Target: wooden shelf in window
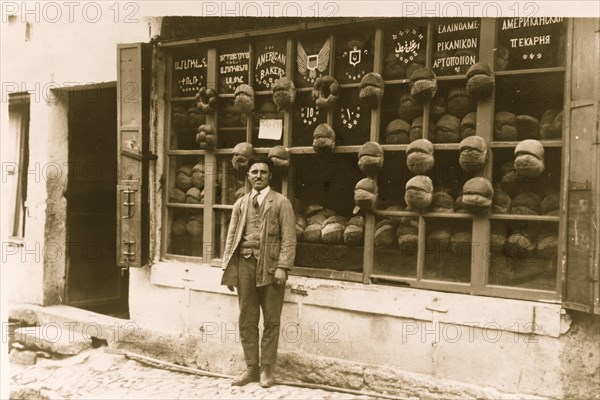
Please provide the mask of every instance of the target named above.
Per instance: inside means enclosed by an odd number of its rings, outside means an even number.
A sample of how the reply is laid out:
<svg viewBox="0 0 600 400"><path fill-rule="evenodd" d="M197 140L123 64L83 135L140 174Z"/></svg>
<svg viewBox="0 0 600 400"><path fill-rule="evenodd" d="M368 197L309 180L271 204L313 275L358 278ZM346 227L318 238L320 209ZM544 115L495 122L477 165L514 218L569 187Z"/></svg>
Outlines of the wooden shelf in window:
<svg viewBox="0 0 600 400"><path fill-rule="evenodd" d="M525 69L505 71L501 71L495 72L495 75L499 77L506 76L520 75L537 74L557 73L561 73L565 72L565 67L549 67L547 68L541 68Z"/></svg>
<svg viewBox="0 0 600 400"><path fill-rule="evenodd" d="M514 148L521 142L517 141L493 141L491 144L491 148ZM563 140L538 140L544 147L563 147Z"/></svg>
<svg viewBox="0 0 600 400"><path fill-rule="evenodd" d="M183 208L196 209L200 209L204 208L204 204L200 204L180 203L175 203L167 202L167 207L176 208Z"/></svg>
<svg viewBox="0 0 600 400"><path fill-rule="evenodd" d="M439 213L428 212L420 214L415 212L409 211L396 211L378 210L374 210L373 213L374 215L388 217L417 217L422 216L426 218L441 218L464 219L472 219L472 214L466 213Z"/></svg>
<svg viewBox="0 0 600 400"><path fill-rule="evenodd" d="M444 218L463 219L472 219L473 215L469 213L441 213L437 212L437 213L432 212L430 213L426 213L422 214L423 217L428 218Z"/></svg>
<svg viewBox="0 0 600 400"><path fill-rule="evenodd" d="M438 76L436 77L438 81L449 81L466 80L466 75L448 75L446 76Z"/></svg>
<svg viewBox="0 0 600 400"><path fill-rule="evenodd" d="M246 131L247 128L244 126L240 126L236 127L221 127L216 130L219 132L236 132Z"/></svg>
<svg viewBox="0 0 600 400"><path fill-rule="evenodd" d="M290 148L290 154L316 154L312 146L302 146ZM339 146L334 149L333 153L358 153L361 146Z"/></svg>
<svg viewBox="0 0 600 400"><path fill-rule="evenodd" d="M393 80L385 80L384 83L386 85L405 84L406 84L410 83L410 79L397 79Z"/></svg>
<svg viewBox="0 0 600 400"><path fill-rule="evenodd" d="M317 278L338 280L355 282L362 283L363 281L363 274L360 272L344 271L325 269L320 269L294 266L292 270L288 273L291 275L306 277L310 277Z"/></svg>
<svg viewBox="0 0 600 400"><path fill-rule="evenodd" d="M215 204L211 207L214 209L225 210L231 210L233 209L233 205L221 204Z"/></svg>
<svg viewBox="0 0 600 400"><path fill-rule="evenodd" d="M433 145L435 150L447 150L458 151L460 144L458 143L437 143ZM384 151L406 151L409 145L407 144L382 144Z"/></svg>
<svg viewBox="0 0 600 400"><path fill-rule="evenodd" d="M207 150L168 150L166 155L173 156L190 156L205 155L207 154Z"/></svg>
<svg viewBox="0 0 600 400"><path fill-rule="evenodd" d="M435 143L434 145L433 143L434 150L459 150L460 146L460 143Z"/></svg>
<svg viewBox="0 0 600 400"><path fill-rule="evenodd" d="M489 219L497 220L520 221L526 220L527 221L553 222L559 222L561 217L557 216L533 215L511 214L490 214Z"/></svg>
<svg viewBox="0 0 600 400"><path fill-rule="evenodd" d="M192 97L178 97L170 98L169 101L172 102L180 102L189 101L193 101L195 100L195 96L190 96Z"/></svg>
<svg viewBox="0 0 600 400"><path fill-rule="evenodd" d="M419 217L419 214L415 212L409 211L397 211L377 210L373 210L373 214L379 216L403 217Z"/></svg>
<svg viewBox="0 0 600 400"><path fill-rule="evenodd" d="M406 144L383 144L382 146L384 151L406 151L408 147L408 145Z"/></svg>

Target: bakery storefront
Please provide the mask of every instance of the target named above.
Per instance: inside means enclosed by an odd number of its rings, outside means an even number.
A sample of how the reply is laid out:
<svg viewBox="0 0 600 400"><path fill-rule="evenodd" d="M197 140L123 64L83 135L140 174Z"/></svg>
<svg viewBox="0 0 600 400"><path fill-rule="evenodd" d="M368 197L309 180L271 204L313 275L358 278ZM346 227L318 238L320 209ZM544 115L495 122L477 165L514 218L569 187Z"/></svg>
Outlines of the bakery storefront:
<svg viewBox="0 0 600 400"><path fill-rule="evenodd" d="M591 319L598 309L598 282L593 275L598 236L591 219L598 210L597 95L598 21L561 18L519 18L477 19L342 18L333 20L170 18L163 19L161 38L152 48L120 45L119 80L120 203L119 263L130 268L130 319L178 331L194 339L196 362L216 371L233 370L242 363L236 333L237 298L220 285L220 262L233 203L248 190L243 161L254 152L274 159L273 187L291 199L296 214L297 254L284 305L280 363L291 372L296 366L313 371L323 357L338 366L308 380L348 384L357 373L354 365L378 366L519 392L561 397L553 382L566 380L560 338L568 329L570 308ZM127 96L138 96L138 87L151 103L127 101ZM136 122L150 129L131 129Z"/></svg>

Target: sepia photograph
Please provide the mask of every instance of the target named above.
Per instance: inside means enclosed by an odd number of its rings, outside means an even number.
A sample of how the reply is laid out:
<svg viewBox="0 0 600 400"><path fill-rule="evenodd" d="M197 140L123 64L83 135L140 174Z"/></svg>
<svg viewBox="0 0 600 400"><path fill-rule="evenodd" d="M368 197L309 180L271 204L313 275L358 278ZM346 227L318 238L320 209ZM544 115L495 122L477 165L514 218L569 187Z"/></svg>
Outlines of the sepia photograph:
<svg viewBox="0 0 600 400"><path fill-rule="evenodd" d="M1 202L1 400L187 399L600 400L600 4L596 1L170 1L2 1L1 6L0 198Z"/></svg>

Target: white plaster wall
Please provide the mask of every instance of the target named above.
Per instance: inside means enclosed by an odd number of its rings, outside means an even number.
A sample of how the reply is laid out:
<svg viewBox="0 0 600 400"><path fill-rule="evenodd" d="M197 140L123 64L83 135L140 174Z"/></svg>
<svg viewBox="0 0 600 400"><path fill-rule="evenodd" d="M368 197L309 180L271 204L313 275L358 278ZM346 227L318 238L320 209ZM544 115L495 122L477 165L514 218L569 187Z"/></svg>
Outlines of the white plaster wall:
<svg viewBox="0 0 600 400"><path fill-rule="evenodd" d="M565 327L561 322L560 305L545 304L506 299L480 298L473 296L400 288L291 277L289 283L290 289L301 285L309 292L306 297L287 291L282 317L280 350L393 367L412 372L479 385L494 387L505 392L528 393L560 398L565 387L560 370L563 347L559 332ZM221 269L199 264L161 261L150 267L131 270L130 301L130 318L141 325L170 330L196 337L196 361L206 368L222 372L229 372L242 367L243 361L239 335L236 331L238 310L237 297L219 284ZM526 333L534 313L538 335ZM446 311L439 312L430 310L435 303L437 309Z"/></svg>
<svg viewBox="0 0 600 400"><path fill-rule="evenodd" d="M14 248L9 245L7 220L2 222L2 292L5 301L44 304L44 264L52 263L51 271L54 277L46 279L46 284L56 285L58 280L63 280L66 262L64 236L65 214L47 211L48 200L53 197L54 205L63 211L66 204L62 191L66 190L67 173L68 101L71 86L92 88L94 83L117 81L116 52L117 43L148 42L151 37L159 33L160 19L137 16L137 22L125 22L122 12L115 23L115 13L108 8L114 3L97 2L101 7L101 16L97 19L90 9L87 22L80 10L74 9L72 21L69 20L68 8L62 8L62 16L58 21L52 9L34 8L43 2L30 3L27 14L21 8L10 18L2 10L1 41L2 100L0 104L0 128L3 147L8 136L8 93L28 91L31 95L29 141L29 156L26 229L24 241ZM47 223L53 216L57 219L50 228ZM13 2L20 8L25 3ZM48 190L58 191L49 196Z"/></svg>

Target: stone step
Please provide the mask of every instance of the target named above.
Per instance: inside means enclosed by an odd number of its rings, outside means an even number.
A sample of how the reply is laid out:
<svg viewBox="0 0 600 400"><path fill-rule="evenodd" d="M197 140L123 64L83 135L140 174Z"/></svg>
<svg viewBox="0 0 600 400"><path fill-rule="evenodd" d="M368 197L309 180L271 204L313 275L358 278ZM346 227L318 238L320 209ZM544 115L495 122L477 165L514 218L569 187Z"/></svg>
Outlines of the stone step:
<svg viewBox="0 0 600 400"><path fill-rule="evenodd" d="M67 327L53 324L48 324L40 326L33 326L17 328L15 331L15 340L21 343L27 348L34 348L46 351L54 354L70 356L79 354L82 351L91 347L92 341L90 337Z"/></svg>

